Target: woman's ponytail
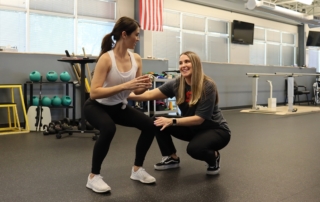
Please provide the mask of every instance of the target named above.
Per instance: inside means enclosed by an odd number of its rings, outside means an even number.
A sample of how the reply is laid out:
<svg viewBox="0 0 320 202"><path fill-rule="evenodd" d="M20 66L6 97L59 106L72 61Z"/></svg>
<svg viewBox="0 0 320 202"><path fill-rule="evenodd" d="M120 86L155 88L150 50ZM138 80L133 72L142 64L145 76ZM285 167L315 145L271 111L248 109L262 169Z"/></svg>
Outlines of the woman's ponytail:
<svg viewBox="0 0 320 202"><path fill-rule="evenodd" d="M112 32L108 34L104 36L104 37L101 44L101 50L99 55L97 59L97 62L101 56L105 53L112 49L114 45L114 43L112 39Z"/></svg>

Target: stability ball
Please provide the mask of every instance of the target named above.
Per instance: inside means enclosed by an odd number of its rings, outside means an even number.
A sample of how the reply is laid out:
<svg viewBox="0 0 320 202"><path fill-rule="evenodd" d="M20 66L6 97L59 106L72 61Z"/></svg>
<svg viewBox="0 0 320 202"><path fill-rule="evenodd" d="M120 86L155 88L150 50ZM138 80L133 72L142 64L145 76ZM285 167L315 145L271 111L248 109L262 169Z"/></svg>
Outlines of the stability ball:
<svg viewBox="0 0 320 202"><path fill-rule="evenodd" d="M62 102L61 98L59 96L55 96L53 97L51 102L52 106L60 106Z"/></svg>
<svg viewBox="0 0 320 202"><path fill-rule="evenodd" d="M51 99L49 97L45 96L43 97L41 102L43 106L50 106L51 104Z"/></svg>
<svg viewBox="0 0 320 202"><path fill-rule="evenodd" d="M38 106L39 104L39 100L38 96L33 96L32 101L32 106ZM29 105L30 104L30 100L28 100Z"/></svg>
<svg viewBox="0 0 320 202"><path fill-rule="evenodd" d="M72 100L70 96L63 96L62 99L62 105L65 106L69 106L71 104Z"/></svg>
<svg viewBox="0 0 320 202"><path fill-rule="evenodd" d="M71 78L69 73L66 71L65 71L61 73L60 76L60 80L64 82L68 82L70 79Z"/></svg>
<svg viewBox="0 0 320 202"><path fill-rule="evenodd" d="M37 82L39 82L41 78L41 76L40 72L36 71L34 71L30 73L29 77L30 81Z"/></svg>
<svg viewBox="0 0 320 202"><path fill-rule="evenodd" d="M49 71L46 75L47 80L51 82L53 82L57 80L58 78L58 74L54 71Z"/></svg>
<svg viewBox="0 0 320 202"><path fill-rule="evenodd" d="M39 104L39 97L37 96L33 96L32 103L33 106L38 106Z"/></svg>

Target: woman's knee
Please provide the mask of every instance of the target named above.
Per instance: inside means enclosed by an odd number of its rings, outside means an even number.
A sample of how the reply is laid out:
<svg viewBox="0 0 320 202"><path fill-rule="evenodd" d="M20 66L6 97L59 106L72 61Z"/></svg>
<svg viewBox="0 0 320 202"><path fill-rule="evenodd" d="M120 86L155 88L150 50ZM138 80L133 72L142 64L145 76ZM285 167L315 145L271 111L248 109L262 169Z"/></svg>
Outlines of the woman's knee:
<svg viewBox="0 0 320 202"><path fill-rule="evenodd" d="M98 141L100 142L104 142L104 144L110 144L116 132L116 128L114 124L114 126L110 125L109 128L106 124L105 126L101 126L100 128L96 128L99 130L99 137Z"/></svg>
<svg viewBox="0 0 320 202"><path fill-rule="evenodd" d="M197 146L190 144L188 145L186 150L187 154L189 154L192 158L199 159L199 158L201 155L201 148L200 148Z"/></svg>
<svg viewBox="0 0 320 202"><path fill-rule="evenodd" d="M152 121L155 121L156 119L156 115L153 115L151 118Z"/></svg>
<svg viewBox="0 0 320 202"><path fill-rule="evenodd" d="M154 121L154 119L146 116L139 120L139 124L137 124L139 129L141 130L145 130L150 132L154 132L155 128Z"/></svg>

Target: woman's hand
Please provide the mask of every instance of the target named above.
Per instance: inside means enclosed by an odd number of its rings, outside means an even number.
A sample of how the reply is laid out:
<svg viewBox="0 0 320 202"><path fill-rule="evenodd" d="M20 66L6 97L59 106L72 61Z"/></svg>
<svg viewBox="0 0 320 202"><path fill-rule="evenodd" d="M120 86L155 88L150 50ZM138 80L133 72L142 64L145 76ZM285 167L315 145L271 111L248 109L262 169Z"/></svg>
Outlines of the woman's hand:
<svg viewBox="0 0 320 202"><path fill-rule="evenodd" d="M161 117L154 117L157 119L154 121L154 125L158 126L162 126L163 127L159 130L161 131L168 127L172 125L172 120L171 118Z"/></svg>
<svg viewBox="0 0 320 202"><path fill-rule="evenodd" d="M148 89L152 87L152 84L149 77L147 76L149 75L142 75L144 76L140 76L135 78L134 79L123 84L125 90L134 90L140 88Z"/></svg>

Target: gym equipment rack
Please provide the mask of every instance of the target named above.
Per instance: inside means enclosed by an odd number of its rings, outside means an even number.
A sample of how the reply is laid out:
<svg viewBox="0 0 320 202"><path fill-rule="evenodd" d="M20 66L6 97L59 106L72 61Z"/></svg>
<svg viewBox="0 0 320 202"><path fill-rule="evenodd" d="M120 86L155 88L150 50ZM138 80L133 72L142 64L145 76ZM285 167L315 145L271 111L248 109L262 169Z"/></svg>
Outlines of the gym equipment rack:
<svg viewBox="0 0 320 202"><path fill-rule="evenodd" d="M98 130L86 130L86 126L84 113L83 108L85 101L85 67L87 63L93 63L97 60L96 59L82 58L83 59L77 58L69 58L67 59L59 59L58 61L62 62L66 62L71 64L71 66L74 64L78 63L81 64L81 81L80 85L81 99L81 128L78 130L63 130L56 134L57 139L60 139L62 134L65 133L69 133L67 134L72 135L74 133L92 133L96 134L91 138L95 141L100 133Z"/></svg>

